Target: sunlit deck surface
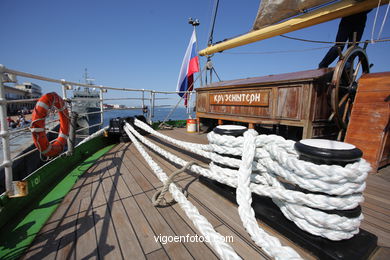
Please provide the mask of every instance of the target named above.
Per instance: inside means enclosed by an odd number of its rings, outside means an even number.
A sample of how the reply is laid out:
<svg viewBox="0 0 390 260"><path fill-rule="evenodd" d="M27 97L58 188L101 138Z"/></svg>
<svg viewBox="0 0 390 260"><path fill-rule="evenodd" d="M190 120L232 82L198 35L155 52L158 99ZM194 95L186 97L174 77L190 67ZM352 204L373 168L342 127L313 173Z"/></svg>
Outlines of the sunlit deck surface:
<svg viewBox="0 0 390 260"><path fill-rule="evenodd" d="M157 208L152 205L151 199L156 189L162 186L132 143L120 143L96 163L77 183L35 239L33 244L27 251L23 259L88 259L95 258L104 259L217 259L217 255L207 243L161 243L155 241L155 236L192 236L199 233L177 204L169 207ZM242 225L237 212L237 206L204 185L193 175L182 173L177 179L177 183L188 190L188 198L209 221L219 233L225 236L233 236L233 240L230 244L243 259L270 259L267 255L252 242ZM361 227L378 236L378 248L371 257L377 259L390 259L390 166L379 174L369 176L366 189L363 210L365 218ZM166 134L178 139L199 143L207 143L206 135L202 134L187 134L184 129L162 131ZM293 247L303 258L314 259L310 253L295 245L280 234L259 222L260 226L280 238L283 244ZM189 161L194 160L208 163L197 156L165 144L166 149ZM177 169L176 167L154 153L150 153L168 175Z"/></svg>

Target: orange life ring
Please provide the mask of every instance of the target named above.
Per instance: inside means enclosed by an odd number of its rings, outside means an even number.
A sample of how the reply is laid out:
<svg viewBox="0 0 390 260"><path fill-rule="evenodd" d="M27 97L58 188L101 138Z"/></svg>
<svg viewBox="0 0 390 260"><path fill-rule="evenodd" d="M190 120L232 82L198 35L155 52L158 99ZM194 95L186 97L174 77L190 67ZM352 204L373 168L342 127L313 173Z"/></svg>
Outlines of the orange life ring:
<svg viewBox="0 0 390 260"><path fill-rule="evenodd" d="M67 142L69 131L69 116L68 111L62 98L55 92L44 94L37 102L32 115L32 121L30 129L32 133L33 139L35 145L42 154L48 157L53 157L59 155L63 150ZM49 111L53 107L57 108L59 116L60 122L60 129L59 134L57 138L50 143L46 135L45 126L45 119Z"/></svg>

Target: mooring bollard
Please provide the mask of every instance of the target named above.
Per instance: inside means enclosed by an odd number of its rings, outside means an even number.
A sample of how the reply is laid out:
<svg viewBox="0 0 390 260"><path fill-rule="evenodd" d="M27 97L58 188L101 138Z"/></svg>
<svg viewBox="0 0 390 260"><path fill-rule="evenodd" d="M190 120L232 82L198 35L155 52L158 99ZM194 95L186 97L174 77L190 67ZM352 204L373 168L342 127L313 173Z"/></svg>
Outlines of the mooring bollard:
<svg viewBox="0 0 390 260"><path fill-rule="evenodd" d="M247 130L247 127L238 125L219 125L213 129L213 132L220 135L227 135L236 137L243 136L244 132L248 131ZM222 168L226 168L234 170L238 170L238 168L224 165L221 164L213 161L214 164ZM221 154L217 152L217 154L220 154L221 156L238 159L241 159L241 156L238 156L226 154Z"/></svg>
<svg viewBox="0 0 390 260"><path fill-rule="evenodd" d="M294 144L295 148L299 155L299 159L317 164L337 165L344 166L350 163L353 163L359 160L363 155L362 151L351 144L337 141L322 139L304 139Z"/></svg>

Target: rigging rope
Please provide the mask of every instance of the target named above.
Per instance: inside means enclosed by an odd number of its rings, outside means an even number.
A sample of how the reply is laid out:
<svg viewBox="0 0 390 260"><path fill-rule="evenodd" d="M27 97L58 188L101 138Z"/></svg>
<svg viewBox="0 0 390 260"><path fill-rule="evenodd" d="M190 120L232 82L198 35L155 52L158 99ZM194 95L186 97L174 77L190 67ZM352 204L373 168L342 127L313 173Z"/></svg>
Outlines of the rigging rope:
<svg viewBox="0 0 390 260"><path fill-rule="evenodd" d="M380 30L378 34L377 40L378 39L379 39L382 34L385 23L387 18L390 5L390 0L389 0L386 10L382 23Z"/></svg>
<svg viewBox="0 0 390 260"><path fill-rule="evenodd" d="M280 37L286 38L288 39L300 41L307 42L315 43L330 44L334 45L335 44L346 44L349 42L341 42L323 41L312 40L300 38L283 35L280 35ZM390 41L390 38L385 38L383 39L379 39L375 40L372 42L367 40L365 41L355 42L358 43L373 43L382 42L386 42Z"/></svg>
<svg viewBox="0 0 390 260"><path fill-rule="evenodd" d="M163 200L165 195L168 191L169 189L169 185L174 182L173 181L176 176L181 173L188 169L191 165L196 164L196 162L192 161L188 163L185 166L171 174L167 180L164 183L163 187L154 194L152 198L152 202L154 206L159 206L162 201ZM170 201L168 201L167 204L171 204L174 200Z"/></svg>
<svg viewBox="0 0 390 260"><path fill-rule="evenodd" d="M227 52L225 51L221 53L225 54L251 54L249 55L258 54L272 54L285 53L302 52L318 50L323 49L327 49L330 47L319 47L315 48L311 48L299 50L292 50L276 51L258 52Z"/></svg>

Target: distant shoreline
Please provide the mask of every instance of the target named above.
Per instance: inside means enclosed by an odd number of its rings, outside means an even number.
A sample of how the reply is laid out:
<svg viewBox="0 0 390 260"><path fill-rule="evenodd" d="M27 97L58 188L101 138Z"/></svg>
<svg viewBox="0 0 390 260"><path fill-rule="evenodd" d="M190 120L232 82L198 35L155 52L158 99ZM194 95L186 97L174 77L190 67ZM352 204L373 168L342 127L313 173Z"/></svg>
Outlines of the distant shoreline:
<svg viewBox="0 0 390 260"><path fill-rule="evenodd" d="M105 108L104 111L119 110L142 110L142 108Z"/></svg>

